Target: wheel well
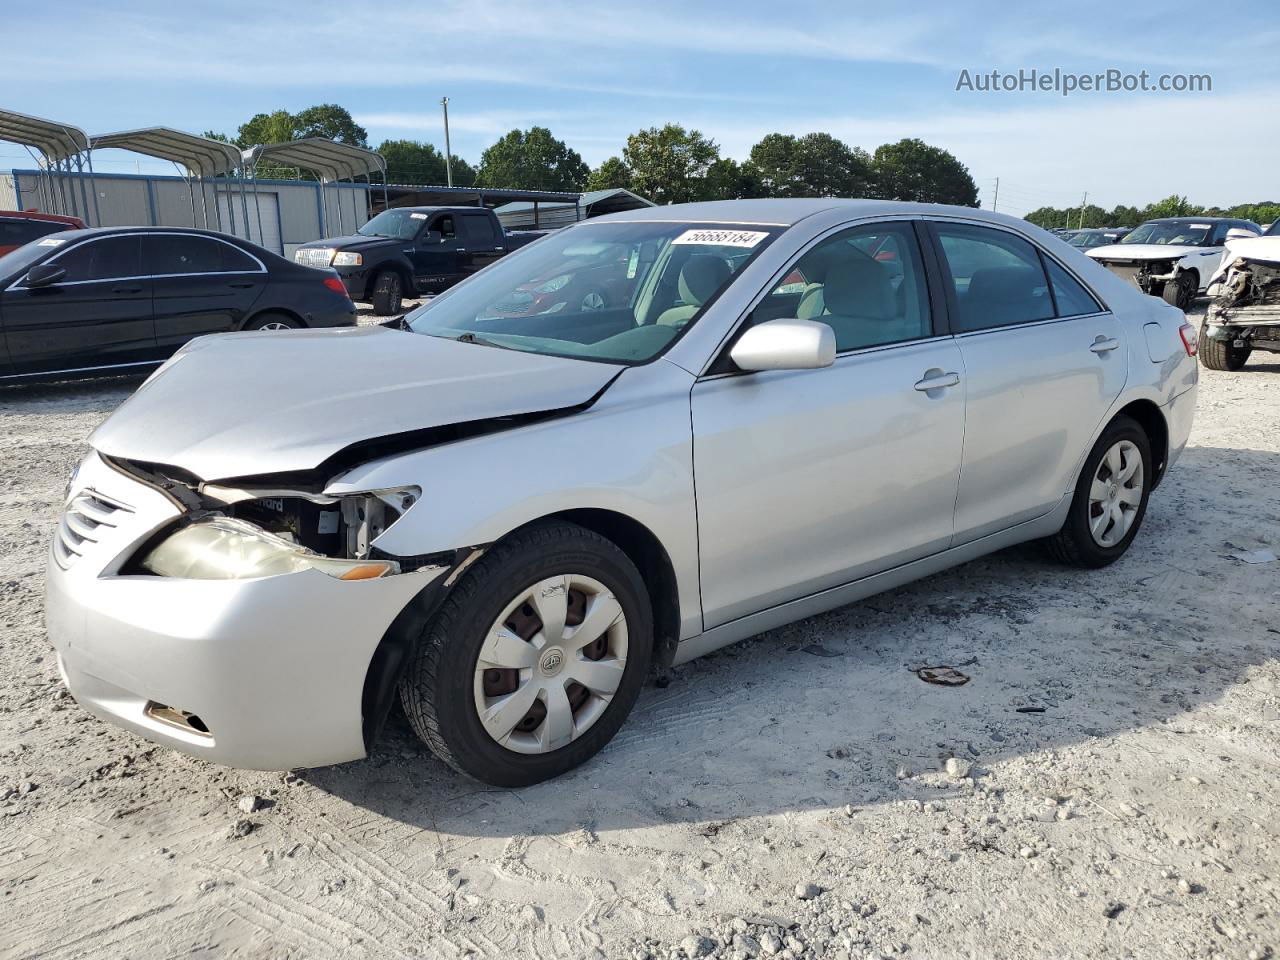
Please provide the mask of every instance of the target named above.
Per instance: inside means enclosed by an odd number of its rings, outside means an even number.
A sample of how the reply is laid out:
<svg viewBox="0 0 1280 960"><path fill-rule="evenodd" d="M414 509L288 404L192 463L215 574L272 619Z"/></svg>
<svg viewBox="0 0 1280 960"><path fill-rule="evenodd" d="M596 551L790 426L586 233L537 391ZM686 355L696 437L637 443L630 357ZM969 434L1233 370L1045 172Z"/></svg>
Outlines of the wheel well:
<svg viewBox="0 0 1280 960"><path fill-rule="evenodd" d="M413 291L413 284L410 272L405 265L397 261L390 260L380 263L369 272L372 278L370 285L370 293L379 275L385 272L393 272L399 275L402 282L402 293L409 293Z"/></svg>
<svg viewBox="0 0 1280 960"><path fill-rule="evenodd" d="M1155 475L1152 485L1153 490L1163 478L1168 459L1168 427L1163 414L1157 405L1149 400L1139 400L1131 403L1118 412L1117 416L1127 416L1136 421L1148 436L1153 456L1156 461Z"/></svg>
<svg viewBox="0 0 1280 960"><path fill-rule="evenodd" d="M265 315L278 314L286 317L297 322L304 328L308 326L304 318L293 311L281 308L269 307L255 312L246 318L241 324L239 329L243 330L249 326L249 324L258 320Z"/></svg>
<svg viewBox="0 0 1280 960"><path fill-rule="evenodd" d="M655 664L663 671L672 664L679 638L680 615L678 589L673 566L667 552L658 539L646 526L623 514L603 509L575 509L562 512L543 519L562 519L594 531L617 545L636 565L649 591L653 608L655 631Z"/></svg>

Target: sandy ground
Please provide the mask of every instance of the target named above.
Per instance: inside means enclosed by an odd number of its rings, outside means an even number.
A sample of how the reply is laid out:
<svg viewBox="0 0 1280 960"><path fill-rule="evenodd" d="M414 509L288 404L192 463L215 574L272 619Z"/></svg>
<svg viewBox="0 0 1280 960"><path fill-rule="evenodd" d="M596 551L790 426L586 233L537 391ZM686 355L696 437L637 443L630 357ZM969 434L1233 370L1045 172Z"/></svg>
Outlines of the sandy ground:
<svg viewBox="0 0 1280 960"><path fill-rule="evenodd" d="M372 758L295 775L245 773L206 765L155 747L87 716L61 691L40 619L44 556L65 480L89 433L138 384L136 380L0 389L0 957L686 957L1271 957L1280 944L1280 563L1247 564L1226 556L1239 549L1280 548L1280 364L1261 359L1239 374L1204 372L1193 444L1155 497L1134 550L1109 570L1082 573L1049 565L1033 547L1014 549L868 601L769 633L679 669L666 689L649 686L623 732L595 761L561 780L518 792L490 789L453 774L419 745L398 715ZM957 689L923 684L915 667L952 664L973 679ZM248 815L237 804L246 795L266 802Z"/></svg>

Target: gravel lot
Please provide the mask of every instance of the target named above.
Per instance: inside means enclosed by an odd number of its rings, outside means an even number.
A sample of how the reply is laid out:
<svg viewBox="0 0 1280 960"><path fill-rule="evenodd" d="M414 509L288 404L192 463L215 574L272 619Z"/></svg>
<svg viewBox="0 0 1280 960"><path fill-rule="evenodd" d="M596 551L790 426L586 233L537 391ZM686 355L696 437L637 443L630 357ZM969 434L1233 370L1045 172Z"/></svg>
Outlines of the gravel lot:
<svg viewBox="0 0 1280 960"><path fill-rule="evenodd" d="M1033 547L1014 549L889 594L755 638L678 670L668 688L649 687L620 737L588 766L558 781L514 793L466 781L433 759L396 716L371 759L296 775L246 773L210 766L157 748L85 715L61 689L41 622L42 564L66 477L91 430L138 385L137 379L0 389L0 957L10 957L595 957L1272 957L1280 947L1280 562L1246 564L1228 554L1262 548L1280 552L1280 365L1262 360L1238 374L1204 372L1193 444L1154 498L1135 549L1112 569L1087 573L1050 566ZM922 683L915 668L950 664L972 678L954 689Z"/></svg>

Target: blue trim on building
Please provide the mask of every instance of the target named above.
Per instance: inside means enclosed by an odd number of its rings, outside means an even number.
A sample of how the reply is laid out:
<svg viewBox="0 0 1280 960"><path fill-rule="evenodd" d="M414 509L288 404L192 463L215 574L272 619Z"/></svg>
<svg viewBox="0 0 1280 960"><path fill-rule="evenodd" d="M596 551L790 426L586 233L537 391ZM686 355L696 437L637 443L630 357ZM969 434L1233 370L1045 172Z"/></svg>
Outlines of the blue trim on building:
<svg viewBox="0 0 1280 960"><path fill-rule="evenodd" d="M19 178L14 170L11 174L13 179L15 194L15 209L19 211L23 210L22 201L22 193Z"/></svg>

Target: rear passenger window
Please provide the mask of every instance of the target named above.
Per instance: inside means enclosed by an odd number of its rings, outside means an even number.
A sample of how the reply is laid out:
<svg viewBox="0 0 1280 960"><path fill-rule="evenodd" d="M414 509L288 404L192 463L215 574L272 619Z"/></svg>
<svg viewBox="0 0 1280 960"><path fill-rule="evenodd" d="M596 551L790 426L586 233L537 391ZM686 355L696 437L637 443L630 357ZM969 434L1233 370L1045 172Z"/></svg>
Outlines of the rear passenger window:
<svg viewBox="0 0 1280 960"><path fill-rule="evenodd" d="M464 215L462 219L467 239L478 244L491 244L495 241L495 237L491 222L488 217L476 215Z"/></svg>
<svg viewBox="0 0 1280 960"><path fill-rule="evenodd" d="M918 339L932 335L926 283L917 241L911 224L897 222L870 225L843 231L818 244L799 259L753 313L751 324L784 317L814 320L828 324L834 330L838 352Z"/></svg>
<svg viewBox="0 0 1280 960"><path fill-rule="evenodd" d="M952 223L935 223L953 283L957 309L952 325L955 332L968 332L1054 318L1054 311L1046 277L1036 250L1028 241L1003 231Z"/></svg>
<svg viewBox="0 0 1280 960"><path fill-rule="evenodd" d="M227 269L224 263L224 250L230 249L222 242L206 237L181 234L148 234L143 239L143 262L151 275L184 275L222 272Z"/></svg>
<svg viewBox="0 0 1280 960"><path fill-rule="evenodd" d="M1054 261L1045 256L1045 263L1056 303L1058 317L1071 317L1100 312L1101 307L1090 293L1062 267Z"/></svg>

